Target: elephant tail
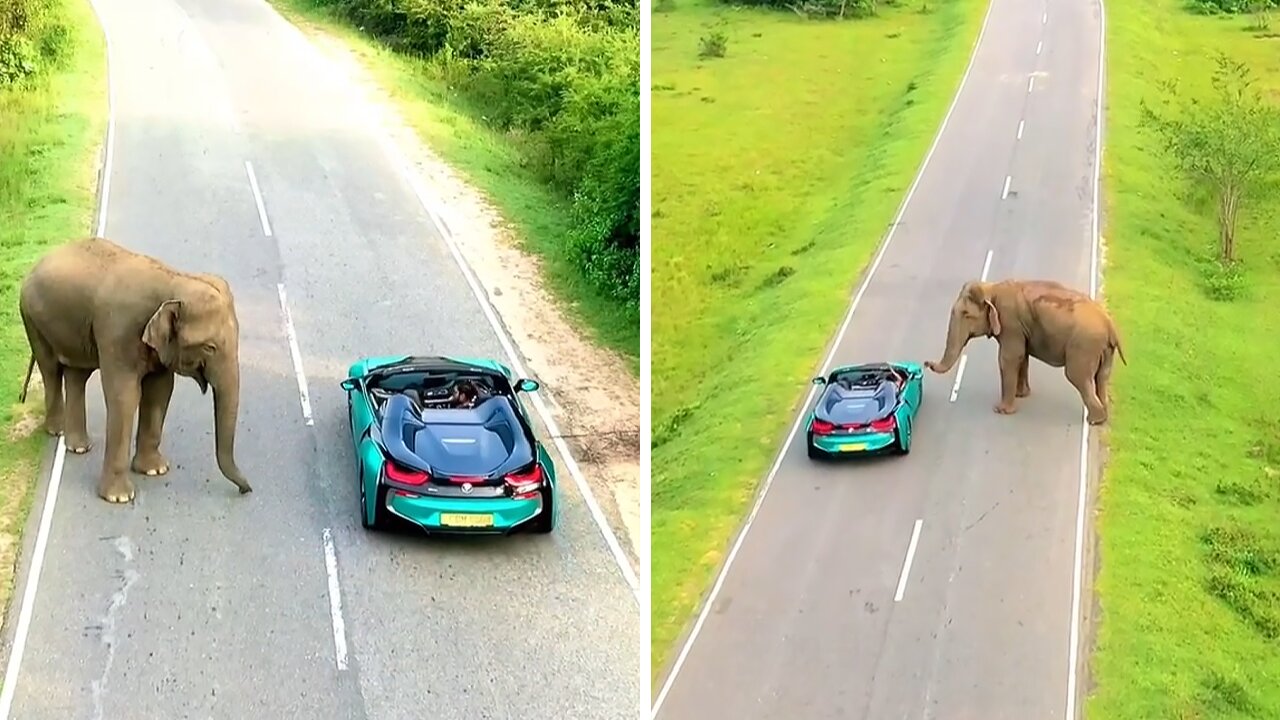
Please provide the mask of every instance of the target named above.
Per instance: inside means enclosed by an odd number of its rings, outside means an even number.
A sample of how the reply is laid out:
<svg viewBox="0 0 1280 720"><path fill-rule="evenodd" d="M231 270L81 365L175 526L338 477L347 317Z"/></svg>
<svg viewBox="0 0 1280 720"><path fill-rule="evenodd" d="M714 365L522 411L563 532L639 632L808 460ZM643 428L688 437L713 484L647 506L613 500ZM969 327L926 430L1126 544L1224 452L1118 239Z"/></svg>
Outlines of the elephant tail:
<svg viewBox="0 0 1280 720"><path fill-rule="evenodd" d="M29 359L29 363L24 382L20 394L19 403L25 403L30 382L35 362L34 353L32 353Z"/></svg>
<svg viewBox="0 0 1280 720"><path fill-rule="evenodd" d="M1124 364L1127 366L1127 360L1124 355L1119 335L1117 330L1113 321L1109 321L1109 343L1115 350Z"/></svg>

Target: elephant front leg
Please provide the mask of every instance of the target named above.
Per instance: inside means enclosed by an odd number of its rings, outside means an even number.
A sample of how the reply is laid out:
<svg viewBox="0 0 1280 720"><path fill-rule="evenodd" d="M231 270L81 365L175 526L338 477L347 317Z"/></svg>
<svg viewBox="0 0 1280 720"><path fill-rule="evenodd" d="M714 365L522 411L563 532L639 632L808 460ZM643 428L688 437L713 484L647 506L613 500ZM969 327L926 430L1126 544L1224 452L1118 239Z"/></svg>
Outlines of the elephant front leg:
<svg viewBox="0 0 1280 720"><path fill-rule="evenodd" d="M141 397L138 420L136 453L133 459L131 468L136 473L152 476L165 475L171 467L160 451L163 426L171 399L174 386L174 373L166 371L162 371L146 376L141 383Z"/></svg>
<svg viewBox="0 0 1280 720"><path fill-rule="evenodd" d="M1029 360L1030 356L1028 352L1022 356L1018 372L1018 381L1016 397L1021 398L1028 397L1031 393L1029 385Z"/></svg>
<svg viewBox="0 0 1280 720"><path fill-rule="evenodd" d="M1001 401L993 409L996 413L1009 415L1017 413L1016 400L1019 375L1019 369L1021 361L1020 354L1015 351L1007 351L1002 348L998 355L999 369L1001 380Z"/></svg>
<svg viewBox="0 0 1280 720"><path fill-rule="evenodd" d="M128 371L109 371L104 368L102 375L104 393L107 409L106 438L102 472L99 485L99 495L108 502L119 503L131 502L135 495L135 488L127 473L128 468L130 437L141 396L140 378Z"/></svg>
<svg viewBox="0 0 1280 720"><path fill-rule="evenodd" d="M78 454L88 453L92 446L87 429L86 404L86 385L94 370L74 368L65 368L64 373L64 380L66 391L65 424L65 441L68 451Z"/></svg>

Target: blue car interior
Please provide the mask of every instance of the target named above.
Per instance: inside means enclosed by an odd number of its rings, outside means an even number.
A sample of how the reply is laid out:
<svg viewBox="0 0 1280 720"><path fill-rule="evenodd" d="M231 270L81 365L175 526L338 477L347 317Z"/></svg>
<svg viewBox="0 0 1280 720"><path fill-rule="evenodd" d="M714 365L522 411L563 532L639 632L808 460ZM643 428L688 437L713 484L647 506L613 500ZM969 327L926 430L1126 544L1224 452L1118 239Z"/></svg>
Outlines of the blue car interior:
<svg viewBox="0 0 1280 720"><path fill-rule="evenodd" d="M839 381L828 384L816 414L819 419L838 424L865 424L888 417L896 409L899 399L899 385L887 376L854 376L848 386Z"/></svg>
<svg viewBox="0 0 1280 720"><path fill-rule="evenodd" d="M395 394L390 397L384 407L381 429L383 443L392 459L408 468L428 471L433 475L483 477L489 478L520 469L533 461L534 451L511 400L501 395L491 396L472 409L419 409L407 394Z"/></svg>

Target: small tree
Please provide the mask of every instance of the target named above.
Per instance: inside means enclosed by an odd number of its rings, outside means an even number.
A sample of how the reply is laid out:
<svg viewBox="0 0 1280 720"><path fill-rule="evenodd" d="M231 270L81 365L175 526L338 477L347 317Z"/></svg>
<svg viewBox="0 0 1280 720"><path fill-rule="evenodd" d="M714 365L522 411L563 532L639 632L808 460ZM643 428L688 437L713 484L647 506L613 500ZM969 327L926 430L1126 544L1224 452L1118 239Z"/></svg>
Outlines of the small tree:
<svg viewBox="0 0 1280 720"><path fill-rule="evenodd" d="M1161 113L1142 103L1142 116L1149 129L1156 133L1188 179L1211 194L1216 205L1219 230L1219 257L1225 265L1236 260L1236 231L1241 210L1250 203L1274 197L1280 189L1280 110L1267 102L1253 86L1253 79L1247 66L1219 54L1212 82L1216 97L1212 103L1194 99L1177 103L1177 87L1169 84L1170 101Z"/></svg>

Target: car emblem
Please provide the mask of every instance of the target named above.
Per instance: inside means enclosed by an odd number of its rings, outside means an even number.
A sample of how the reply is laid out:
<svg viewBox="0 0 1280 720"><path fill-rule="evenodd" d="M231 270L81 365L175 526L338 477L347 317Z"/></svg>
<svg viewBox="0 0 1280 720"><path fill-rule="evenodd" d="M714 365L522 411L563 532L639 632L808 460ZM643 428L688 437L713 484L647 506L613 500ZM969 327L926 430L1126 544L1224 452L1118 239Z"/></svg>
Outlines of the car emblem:
<svg viewBox="0 0 1280 720"><path fill-rule="evenodd" d="M470 494L472 491L472 485L469 483L464 483L461 488L464 494Z"/></svg>

